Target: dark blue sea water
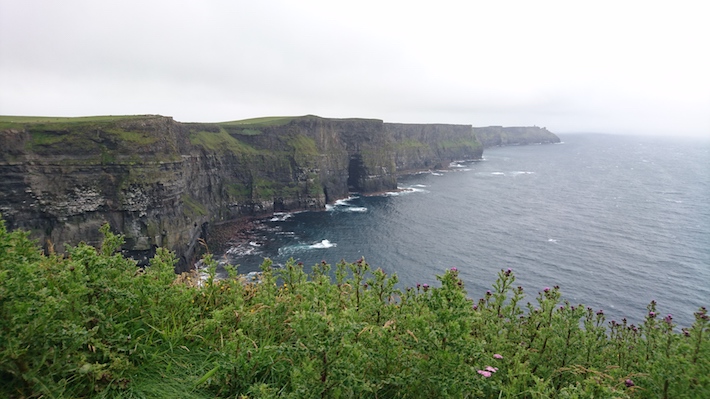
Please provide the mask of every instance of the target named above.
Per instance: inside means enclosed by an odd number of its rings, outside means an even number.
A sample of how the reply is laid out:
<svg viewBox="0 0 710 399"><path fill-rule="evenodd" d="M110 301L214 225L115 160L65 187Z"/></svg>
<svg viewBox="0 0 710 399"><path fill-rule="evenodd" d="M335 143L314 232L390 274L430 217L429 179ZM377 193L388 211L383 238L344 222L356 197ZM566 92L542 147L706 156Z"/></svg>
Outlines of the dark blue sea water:
<svg viewBox="0 0 710 399"><path fill-rule="evenodd" d="M562 136L563 144L495 148L484 150L484 161L455 165L450 171L426 173L400 179L400 187L405 191L370 197L355 196L329 207L327 211L278 215L261 223L250 241L234 245L221 259L237 265L243 274L256 270L265 256L282 265L291 257L309 266L324 260L334 265L341 259L352 262L363 256L372 267L398 274L402 287L423 283L436 285L435 275L457 266L470 298L478 299L490 288L499 269L512 268L531 301L543 287L559 285L566 300L604 310L610 320L625 317L636 323L644 318L649 301L656 300L661 314L671 313L680 326L692 325L693 313L701 306L710 306L710 142L611 135L581 134Z"/></svg>

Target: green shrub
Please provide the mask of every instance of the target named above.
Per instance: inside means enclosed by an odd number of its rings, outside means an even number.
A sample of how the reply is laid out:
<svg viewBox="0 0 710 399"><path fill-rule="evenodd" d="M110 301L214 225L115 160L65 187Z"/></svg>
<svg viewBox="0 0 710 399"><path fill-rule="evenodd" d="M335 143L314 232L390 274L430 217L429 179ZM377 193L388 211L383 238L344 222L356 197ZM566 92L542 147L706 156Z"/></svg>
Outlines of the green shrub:
<svg viewBox="0 0 710 399"><path fill-rule="evenodd" d="M471 301L454 267L438 277L440 287L424 285L398 290L396 277L371 268L363 259L353 263L317 264L307 276L302 264L291 261L278 270L266 259L258 282L246 281L231 267L227 279L215 278L216 264L209 255L203 260L208 273L173 275L174 256L161 248L145 270L117 253L124 240L103 226L104 241L100 250L83 244L69 249L66 255L43 255L24 231L8 232L0 221L0 397L12 398L71 397L311 398L315 397L450 398L701 398L710 397L710 322L706 309L698 310L694 325L679 331L670 316L657 316L655 303L651 303L642 326L606 321L603 312L561 301L559 287L546 288L537 295L535 304L522 304L523 289L516 286L512 270L501 270L491 290L478 302Z"/></svg>

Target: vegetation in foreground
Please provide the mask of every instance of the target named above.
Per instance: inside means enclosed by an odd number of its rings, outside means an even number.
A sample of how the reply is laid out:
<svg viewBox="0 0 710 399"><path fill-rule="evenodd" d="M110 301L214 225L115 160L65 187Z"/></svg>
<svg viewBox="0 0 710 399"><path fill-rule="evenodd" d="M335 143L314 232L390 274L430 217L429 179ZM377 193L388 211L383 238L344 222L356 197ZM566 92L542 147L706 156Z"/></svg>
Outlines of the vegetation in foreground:
<svg viewBox="0 0 710 399"><path fill-rule="evenodd" d="M438 277L440 288L423 285L402 290L395 289L396 277L371 269L365 261L337 264L333 274L328 264L318 264L307 277L298 263L276 270L266 260L260 282L245 282L232 269L230 279L216 280L214 262L206 258L211 270L207 279L173 274L174 257L161 249L148 267L139 270L134 262L116 253L123 239L102 228L105 239L100 250L83 244L70 249L66 256L44 255L23 231L8 232L0 219L0 396L12 398L78 398L101 397L142 398L317 398L551 398L710 398L710 320L704 307L697 312L694 326L677 331L671 315L657 315L653 302L641 326L606 321L603 312L561 301L558 287L542 290L533 304L521 304L523 289L514 285L515 277L511 270L501 270L491 290L478 303L469 299L455 267Z"/></svg>

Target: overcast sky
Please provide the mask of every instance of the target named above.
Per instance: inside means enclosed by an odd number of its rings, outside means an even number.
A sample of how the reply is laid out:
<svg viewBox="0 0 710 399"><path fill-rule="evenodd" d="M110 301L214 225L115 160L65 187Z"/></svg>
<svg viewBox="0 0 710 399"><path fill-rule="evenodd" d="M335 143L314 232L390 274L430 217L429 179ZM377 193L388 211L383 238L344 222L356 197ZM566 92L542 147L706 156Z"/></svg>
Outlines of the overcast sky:
<svg viewBox="0 0 710 399"><path fill-rule="evenodd" d="M200 0L192 1L0 0L0 115L74 116L132 114L162 114L186 122L215 122L263 116L315 114L326 117L368 117L393 122L545 126L553 132L645 133L710 137L710 28L706 1L572 1L493 1L432 1Z"/></svg>

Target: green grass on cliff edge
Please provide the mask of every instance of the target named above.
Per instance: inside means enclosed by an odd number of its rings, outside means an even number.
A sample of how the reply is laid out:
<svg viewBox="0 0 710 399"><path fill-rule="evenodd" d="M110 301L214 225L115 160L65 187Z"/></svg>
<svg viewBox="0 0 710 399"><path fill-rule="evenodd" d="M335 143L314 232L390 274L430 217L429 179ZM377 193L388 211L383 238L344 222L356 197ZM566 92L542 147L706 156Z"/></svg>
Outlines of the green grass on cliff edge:
<svg viewBox="0 0 710 399"><path fill-rule="evenodd" d="M149 132L127 130L121 127L120 122L153 119L160 116L148 115L138 115L136 116L103 116L81 117L48 117L26 116L0 116L0 130L8 129L27 130L30 134L31 140L28 144L30 150L48 151L59 146L67 150L83 151L89 154L95 154L106 150L99 141L105 140L132 145L146 146L154 143L159 139L156 135ZM124 148L123 152L129 151L135 147Z"/></svg>
<svg viewBox="0 0 710 399"><path fill-rule="evenodd" d="M157 115L128 115L116 116L112 115L102 116L72 117L56 117L34 116L16 116L0 115L0 129L24 128L26 125L47 124L51 124L60 128L66 128L78 125L90 123L107 123L121 121L147 119L158 117Z"/></svg>
<svg viewBox="0 0 710 399"><path fill-rule="evenodd" d="M471 299L455 267L445 271L433 283L398 289L396 276L372 268L362 259L354 263L340 262L333 271L325 262L315 265L309 275L295 261L277 269L266 259L258 282L247 281L228 265L229 279L215 279L216 264L209 256L203 260L207 273L175 276L173 255L160 247L147 268L141 269L118 252L124 240L105 225L101 230L105 237L100 249L82 243L64 255L44 255L23 231L8 232L0 220L0 398L544 398L710 398L710 318L705 307L695 312L695 323L680 330L671 316L661 315L652 301L639 325L606 320L604 312L563 301L558 287L543 288L524 305L523 289L515 285L515 273L502 269L490 290Z"/></svg>
<svg viewBox="0 0 710 399"><path fill-rule="evenodd" d="M216 123L219 125L224 126L240 126L244 125L249 126L280 126L285 125L295 119L302 118L298 116L273 116L271 117L264 117L252 118L241 120L232 121Z"/></svg>

